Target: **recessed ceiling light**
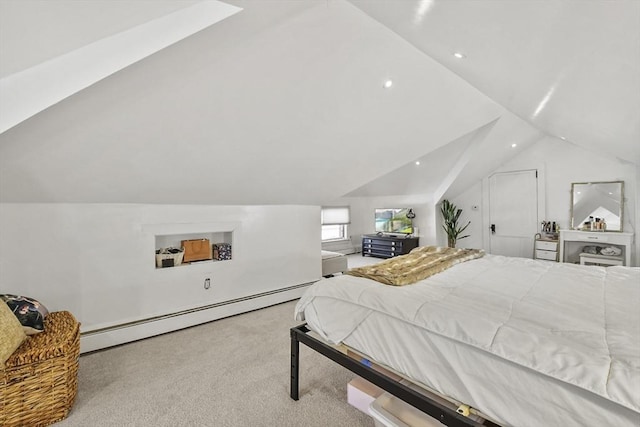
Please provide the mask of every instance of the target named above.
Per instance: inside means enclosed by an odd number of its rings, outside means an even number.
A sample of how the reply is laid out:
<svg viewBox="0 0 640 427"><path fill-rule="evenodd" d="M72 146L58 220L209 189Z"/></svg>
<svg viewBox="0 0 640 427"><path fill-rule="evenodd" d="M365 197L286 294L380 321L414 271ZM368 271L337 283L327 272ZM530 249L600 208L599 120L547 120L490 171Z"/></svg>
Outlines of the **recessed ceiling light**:
<svg viewBox="0 0 640 427"><path fill-rule="evenodd" d="M560 136L560 139L566 141L566 137L562 136Z"/></svg>
<svg viewBox="0 0 640 427"><path fill-rule="evenodd" d="M518 144L514 143L512 144L511 145L512 149L513 148L517 147L517 145Z"/></svg>
<svg viewBox="0 0 640 427"><path fill-rule="evenodd" d="M416 161L415 163L416 165L420 165L420 161Z"/></svg>
<svg viewBox="0 0 640 427"><path fill-rule="evenodd" d="M464 54L459 52L456 52L452 55L459 59L463 59L466 58L466 54L465 56Z"/></svg>
<svg viewBox="0 0 640 427"><path fill-rule="evenodd" d="M383 87L386 89L391 88L393 84L393 81L390 79L388 79L384 82Z"/></svg>

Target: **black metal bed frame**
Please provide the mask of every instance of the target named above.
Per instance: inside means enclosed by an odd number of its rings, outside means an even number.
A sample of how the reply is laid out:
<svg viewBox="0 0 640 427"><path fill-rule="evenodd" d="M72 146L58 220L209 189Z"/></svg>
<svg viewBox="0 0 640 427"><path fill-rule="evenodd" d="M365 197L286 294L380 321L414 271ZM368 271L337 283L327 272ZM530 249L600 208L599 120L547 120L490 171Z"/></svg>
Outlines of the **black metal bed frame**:
<svg viewBox="0 0 640 427"><path fill-rule="evenodd" d="M293 400L299 400L299 346L300 342L351 371L361 377L372 383L444 424L450 427L469 427L473 426L490 427L500 427L487 419L481 423L458 413L454 410L424 395L378 371L354 359L323 342L309 335L306 323L290 329L291 343L291 372L290 395Z"/></svg>

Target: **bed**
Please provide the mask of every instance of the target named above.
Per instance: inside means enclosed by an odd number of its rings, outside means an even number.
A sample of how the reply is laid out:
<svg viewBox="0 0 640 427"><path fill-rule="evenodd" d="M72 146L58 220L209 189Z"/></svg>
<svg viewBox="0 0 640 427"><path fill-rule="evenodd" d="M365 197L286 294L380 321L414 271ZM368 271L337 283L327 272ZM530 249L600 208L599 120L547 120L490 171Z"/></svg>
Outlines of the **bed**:
<svg viewBox="0 0 640 427"><path fill-rule="evenodd" d="M324 277L331 276L337 273L344 273L348 270L347 263L347 257L343 254L335 252L323 250L321 251L322 261L322 276Z"/></svg>
<svg viewBox="0 0 640 427"><path fill-rule="evenodd" d="M343 345L365 355L369 359L451 399L473 408L497 424L504 426L638 426L640 419L640 268L585 266L509 257L486 255L453 266L428 278L406 286L390 286L367 278L344 275L322 280L311 286L296 305L295 316L319 337L322 347L313 348L369 379L369 370L330 352L333 345ZM476 425L453 414L411 395L403 388L383 379L378 384L409 403L441 419L447 425ZM295 351L293 339L309 345L299 331L292 330L292 357ZM297 398L298 386L293 382L294 370L292 364L292 397Z"/></svg>

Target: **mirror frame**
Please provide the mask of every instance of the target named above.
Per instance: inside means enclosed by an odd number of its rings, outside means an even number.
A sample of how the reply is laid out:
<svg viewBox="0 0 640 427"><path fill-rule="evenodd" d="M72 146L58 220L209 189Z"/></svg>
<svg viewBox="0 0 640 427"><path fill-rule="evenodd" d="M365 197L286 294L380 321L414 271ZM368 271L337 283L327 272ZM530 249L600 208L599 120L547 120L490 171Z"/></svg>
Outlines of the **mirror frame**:
<svg viewBox="0 0 640 427"><path fill-rule="evenodd" d="M570 217L570 227L572 230L583 231L578 227L574 227L574 189L575 185L600 184L620 184L620 230L604 230L607 232L623 232L624 226L624 181L597 181L593 182L576 182L571 184L571 194Z"/></svg>

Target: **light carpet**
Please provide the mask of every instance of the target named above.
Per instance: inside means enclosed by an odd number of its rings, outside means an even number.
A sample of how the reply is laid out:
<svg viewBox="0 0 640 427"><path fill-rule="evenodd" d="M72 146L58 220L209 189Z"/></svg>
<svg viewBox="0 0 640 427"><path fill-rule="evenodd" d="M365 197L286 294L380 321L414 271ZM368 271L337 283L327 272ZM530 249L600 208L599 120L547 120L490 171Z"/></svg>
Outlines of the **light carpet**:
<svg viewBox="0 0 640 427"><path fill-rule="evenodd" d="M354 374L301 344L300 400L296 402L289 397L290 363L290 349L289 328L300 323L292 320L295 301L278 305L167 334L81 356L80 361L78 396L69 417L55 426L295 426L374 426L373 420L347 403L346 388Z"/></svg>

